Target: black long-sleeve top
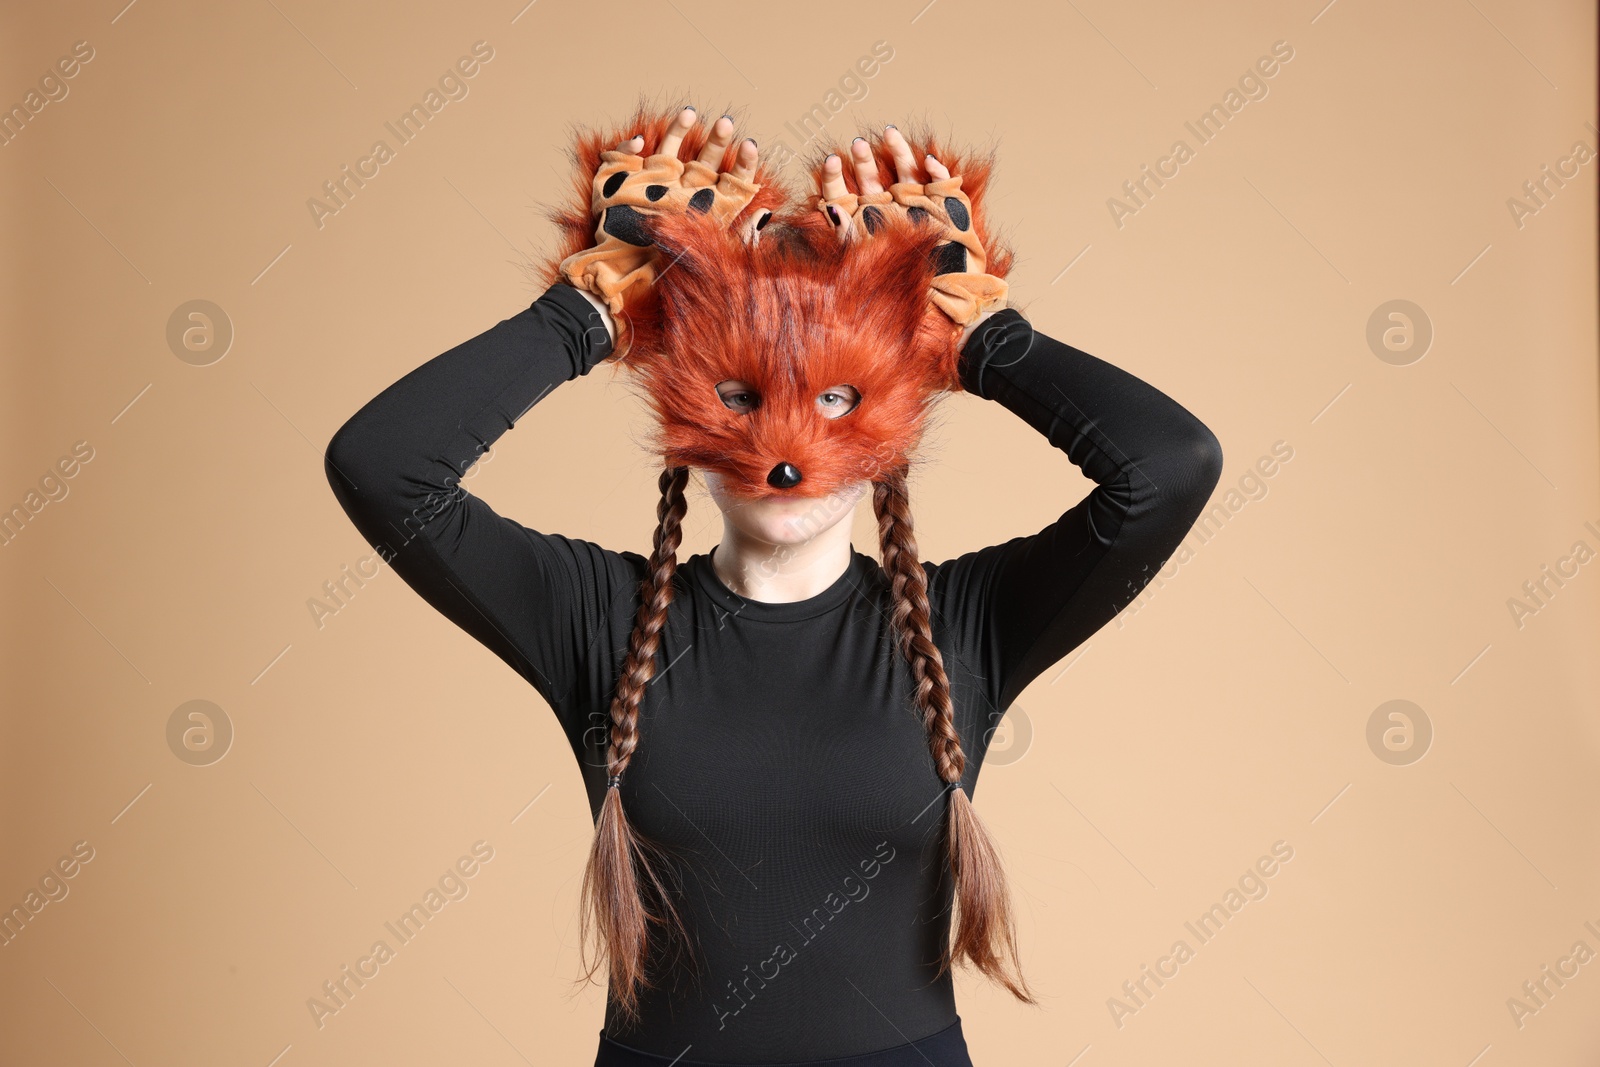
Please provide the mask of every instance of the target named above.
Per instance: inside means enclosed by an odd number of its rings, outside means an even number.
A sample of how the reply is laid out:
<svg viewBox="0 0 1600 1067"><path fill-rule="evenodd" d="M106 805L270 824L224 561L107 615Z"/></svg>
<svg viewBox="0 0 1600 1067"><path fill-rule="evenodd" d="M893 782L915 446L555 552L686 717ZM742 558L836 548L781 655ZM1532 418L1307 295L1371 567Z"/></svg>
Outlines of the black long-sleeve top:
<svg viewBox="0 0 1600 1067"><path fill-rule="evenodd" d="M943 791L911 693L911 673L890 632L887 579L875 556L853 549L847 570L826 590L798 602L759 602L736 595L718 578L706 553L681 561L654 679L641 704L640 745L621 787L630 821L669 852L677 904L692 934L694 961L658 950L639 1025L629 1027L608 1007L605 1034L638 1050L704 1062L763 1063L839 1057L893 1047L945 1029L957 1020L951 976L934 977L951 898L939 847ZM466 491L461 474L553 388L588 372L612 351L597 312L578 290L557 284L519 313L421 365L369 401L331 439L325 467L335 494L354 524L413 589L520 673L554 710L580 766L593 812L604 798L608 706L628 645L648 556L530 527ZM992 730L1022 689L1128 605L1186 535L1219 480L1223 454L1214 433L1180 404L1130 373L1040 333L1014 308L984 322L962 349L963 388L1013 411L1098 484L1045 529L926 567L934 635L949 677L971 796ZM1048 492L1049 466L1043 454L1017 460L1039 468L1034 481Z"/></svg>

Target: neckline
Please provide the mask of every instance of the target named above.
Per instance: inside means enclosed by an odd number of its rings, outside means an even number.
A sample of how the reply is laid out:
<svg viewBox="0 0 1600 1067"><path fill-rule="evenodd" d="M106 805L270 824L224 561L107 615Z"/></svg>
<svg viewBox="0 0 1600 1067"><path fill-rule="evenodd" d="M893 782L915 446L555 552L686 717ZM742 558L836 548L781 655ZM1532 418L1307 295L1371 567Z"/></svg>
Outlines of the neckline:
<svg viewBox="0 0 1600 1067"><path fill-rule="evenodd" d="M794 622L812 618L834 610L844 604L856 590L865 584L864 561L869 559L852 545L849 563L845 570L829 587L806 599L784 602L763 602L737 594L724 583L714 568L712 558L715 548L705 553L697 553L686 564L700 587L717 604L726 608L731 614L747 619L766 622Z"/></svg>

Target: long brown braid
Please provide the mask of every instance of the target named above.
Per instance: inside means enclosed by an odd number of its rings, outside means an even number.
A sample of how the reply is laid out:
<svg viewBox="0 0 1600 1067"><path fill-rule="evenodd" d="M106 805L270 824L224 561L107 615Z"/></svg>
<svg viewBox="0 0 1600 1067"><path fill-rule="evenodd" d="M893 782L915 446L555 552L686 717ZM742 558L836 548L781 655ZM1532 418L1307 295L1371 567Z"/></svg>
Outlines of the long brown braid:
<svg viewBox="0 0 1600 1067"><path fill-rule="evenodd" d="M600 965L600 956L608 957L611 995L626 1016L636 1019L640 989L649 985L645 972L651 923L669 928L669 933L683 933L683 924L656 869L662 858L659 848L630 826L620 797L620 782L639 744L639 710L645 689L655 674L655 661L672 596L682 521L687 505L684 489L690 472L688 466L667 467L659 477L660 494L653 551L640 586L640 601L626 657L611 706L606 789L581 890L583 904L580 940L586 954L592 929L598 934L597 957L587 966L581 981L591 980ZM651 902L646 902L640 875L649 883Z"/></svg>
<svg viewBox="0 0 1600 1067"><path fill-rule="evenodd" d="M916 705L920 709L936 768L950 795L945 856L955 884L952 929L940 963L941 974L963 958L1025 1003L1036 1003L1020 970L1008 890L999 854L961 784L966 761L955 725L950 688L940 652L932 638L926 574L917 553L909 502L906 467L900 465L873 481L873 504L878 521L882 565L890 580L892 600L891 622L914 675Z"/></svg>

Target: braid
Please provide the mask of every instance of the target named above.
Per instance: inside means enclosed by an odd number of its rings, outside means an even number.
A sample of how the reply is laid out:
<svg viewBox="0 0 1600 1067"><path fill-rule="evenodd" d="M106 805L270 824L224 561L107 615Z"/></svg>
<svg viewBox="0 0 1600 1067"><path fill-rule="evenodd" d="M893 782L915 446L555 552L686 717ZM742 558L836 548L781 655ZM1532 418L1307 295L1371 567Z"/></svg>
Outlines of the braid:
<svg viewBox="0 0 1600 1067"><path fill-rule="evenodd" d="M582 886L581 944L588 949L591 927L597 932L599 952L609 958L611 994L625 1015L636 1016L639 988L648 985L645 974L650 923L662 924L681 932L682 925L652 861L661 862L660 849L630 826L621 802L620 783L639 742L639 709L645 688L654 676L656 655L672 598L682 520L687 506L684 491L690 468L679 466L665 469L659 479L660 492L653 552L640 587L640 604L610 711L610 736L607 759L608 781ZM643 874L660 910L647 907L639 875ZM598 959L587 967L583 980L591 979L600 966Z"/></svg>
<svg viewBox="0 0 1600 1067"><path fill-rule="evenodd" d="M882 564L890 580L892 602L891 623L912 669L917 707L921 712L935 766L950 795L945 855L955 883L955 906L951 934L940 962L941 973L963 958L1025 1003L1036 1003L1021 974L1007 888L1000 857L961 784L966 762L955 725L949 684L939 649L932 639L926 575L917 553L907 489L906 468L901 466L874 483L874 508L878 519Z"/></svg>
<svg viewBox="0 0 1600 1067"><path fill-rule="evenodd" d="M965 760L954 726L950 691L940 651L931 639L926 577L917 554L903 472L874 485L874 502L879 521L881 552L884 568L890 578L892 594L892 621L901 649L911 664L916 687L915 698L930 739L930 745L940 778L947 782L958 781L964 772Z"/></svg>

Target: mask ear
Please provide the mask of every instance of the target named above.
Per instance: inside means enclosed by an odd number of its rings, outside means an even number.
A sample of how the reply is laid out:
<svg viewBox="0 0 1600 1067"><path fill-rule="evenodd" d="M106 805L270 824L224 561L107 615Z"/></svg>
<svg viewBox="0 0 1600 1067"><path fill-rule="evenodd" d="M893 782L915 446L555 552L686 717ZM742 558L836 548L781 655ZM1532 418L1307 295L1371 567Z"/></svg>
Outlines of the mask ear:
<svg viewBox="0 0 1600 1067"><path fill-rule="evenodd" d="M959 390L957 338L961 330L930 300L937 269L937 251L944 238L936 227L917 224L904 216L886 216L869 240L853 240L842 247L837 287L842 313L872 335L874 345L882 352L895 354L924 379L930 392Z"/></svg>
<svg viewBox="0 0 1600 1067"><path fill-rule="evenodd" d="M714 320L728 317L729 293L748 292L754 284L756 247L746 244L735 230L695 211L651 220L651 232L660 256L656 279L638 301L627 308L633 330L634 353L628 359L633 363L662 358L675 347L697 348L705 343L704 333L709 329L714 333Z"/></svg>
<svg viewBox="0 0 1600 1067"><path fill-rule="evenodd" d="M724 225L720 225L701 213L685 213L677 216L667 216L652 220L655 243L661 254L658 276L658 282L673 272L680 272L673 284L679 291L709 284L713 275L728 275L739 268L748 257L739 254L742 241Z"/></svg>

